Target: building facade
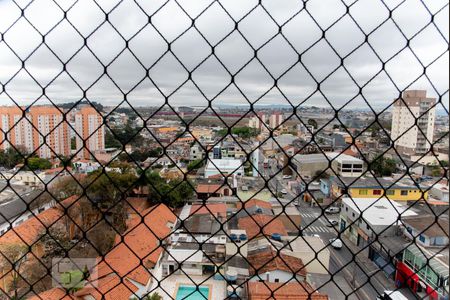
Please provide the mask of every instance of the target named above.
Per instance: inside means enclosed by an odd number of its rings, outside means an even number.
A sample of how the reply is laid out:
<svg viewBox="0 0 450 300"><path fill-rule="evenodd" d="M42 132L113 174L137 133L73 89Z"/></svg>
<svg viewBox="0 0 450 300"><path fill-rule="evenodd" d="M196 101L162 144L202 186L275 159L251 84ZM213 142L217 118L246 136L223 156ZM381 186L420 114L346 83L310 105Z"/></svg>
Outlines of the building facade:
<svg viewBox="0 0 450 300"><path fill-rule="evenodd" d="M272 114L271 114L269 118L269 127L272 129L278 128L282 123L283 121L283 114L279 113L281 112L276 112Z"/></svg>
<svg viewBox="0 0 450 300"><path fill-rule="evenodd" d="M96 152L100 152L105 150L105 140L104 142L105 135L103 121L102 117L93 107L85 106L75 113L76 149L77 153L77 157L85 159L90 159L92 155Z"/></svg>
<svg viewBox="0 0 450 300"><path fill-rule="evenodd" d="M433 141L435 114L435 107L436 98L428 98L425 90L410 90L404 92L401 98L394 101L392 117L392 124L391 137L395 145L400 152L407 154L422 154L428 152ZM416 126L416 119L418 122Z"/></svg>
<svg viewBox="0 0 450 300"><path fill-rule="evenodd" d="M22 148L29 153L33 153L42 158L51 158L57 155L70 156L70 129L61 110L52 106L37 106L26 109L10 106L0 107L1 130L0 135L1 141L0 148L5 150L13 146Z"/></svg>

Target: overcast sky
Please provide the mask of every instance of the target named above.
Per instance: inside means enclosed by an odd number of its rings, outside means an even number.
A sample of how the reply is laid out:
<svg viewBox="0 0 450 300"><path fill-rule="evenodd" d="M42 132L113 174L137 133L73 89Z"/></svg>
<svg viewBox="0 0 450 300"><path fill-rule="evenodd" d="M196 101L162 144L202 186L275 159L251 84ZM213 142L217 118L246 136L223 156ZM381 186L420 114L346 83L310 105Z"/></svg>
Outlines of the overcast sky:
<svg viewBox="0 0 450 300"><path fill-rule="evenodd" d="M424 1L427 8L419 1L384 1L389 9L393 9L392 18L380 26L389 17L389 11L380 0L344 1L350 6L348 15L342 1L326 0L311 0L304 6L301 1L281 0L261 1L262 5L257 5L258 1L226 0L218 2L201 0L157 1L138 0L134 1L97 0L98 6L91 0L55 0L59 7L51 0L32 1L24 0L17 1L21 8L9 0L0 0L0 83L5 86L6 93L0 93L0 103L28 104L42 96L42 87L46 87L45 96L36 103L44 103L45 97L57 102L80 100L85 90L88 99L108 105L122 102L125 92L132 105L161 105L165 101L157 86L173 105L204 106L208 99L214 99L213 105L254 102L261 104L288 104L287 99L294 104L302 103L306 105L329 106L321 93L317 92L317 82L321 82L320 89L334 107L340 107L351 99L356 98L347 107L367 108L354 81L363 87L363 96L376 108L388 106L399 92L408 87L427 90L431 96L445 95L444 102L448 108L449 59L448 52L449 26L449 9L447 1L434 0ZM432 19L428 10L435 15L434 22L417 34ZM404 35L410 40L409 46L394 57L406 44ZM435 88L423 74L424 70L421 64L428 66L425 71ZM231 74L236 74L235 85L230 85ZM188 78L188 71L192 71L192 79L179 88ZM385 62L385 70L378 74L382 67L380 59ZM340 66L343 57L346 70ZM110 23L105 22L106 11ZM369 43L364 43L366 33ZM68 12L65 20L63 10ZM23 8L25 17L20 17ZM322 33L327 28L324 40ZM278 82L274 88L274 77ZM25 61L24 69L20 60ZM127 50L125 40L129 40ZM169 42L171 51L167 53Z"/></svg>

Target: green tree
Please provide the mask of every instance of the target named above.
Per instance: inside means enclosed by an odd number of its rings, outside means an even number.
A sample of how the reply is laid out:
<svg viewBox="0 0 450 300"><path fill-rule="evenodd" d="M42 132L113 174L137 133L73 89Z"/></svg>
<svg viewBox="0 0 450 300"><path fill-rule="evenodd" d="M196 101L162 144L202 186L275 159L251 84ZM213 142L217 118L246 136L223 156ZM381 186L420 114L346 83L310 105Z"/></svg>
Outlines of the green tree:
<svg viewBox="0 0 450 300"><path fill-rule="evenodd" d="M22 147L18 147L17 150L11 147L5 150L1 149L0 150L0 167L8 168L8 169L12 168L18 164L23 163L24 159L22 158L26 155L26 151Z"/></svg>
<svg viewBox="0 0 450 300"><path fill-rule="evenodd" d="M125 204L126 204L125 200L135 186L137 186L138 178L130 166L126 168L124 164L120 166L116 166L120 171L110 171L103 173L98 170L89 174L83 185L86 186L86 194L89 200L96 204L100 209L107 210L111 214L112 224L119 232L123 232L126 228L126 222L127 216Z"/></svg>
<svg viewBox="0 0 450 300"><path fill-rule="evenodd" d="M369 165L369 169L377 176L391 176L396 170L396 164L395 160L381 156L378 156L377 158L372 161Z"/></svg>
<svg viewBox="0 0 450 300"><path fill-rule="evenodd" d="M240 137L240 138L244 138L246 139L257 136L260 133L258 129L254 128L246 127L248 126L245 126L241 127L234 127L231 129L231 133ZM224 136L227 134L228 130L226 129L222 129L217 132L218 137L219 136Z"/></svg>
<svg viewBox="0 0 450 300"><path fill-rule="evenodd" d="M197 170L203 166L204 164L204 159L197 159L199 160L195 160L189 163L187 166L188 171Z"/></svg>
<svg viewBox="0 0 450 300"><path fill-rule="evenodd" d="M160 295L156 292L155 292L150 295L146 296L146 300L161 300L163 299L161 295Z"/></svg>
<svg viewBox="0 0 450 300"><path fill-rule="evenodd" d="M48 160L43 158L35 157L31 157L27 159L26 164L27 168L33 171L36 170L44 170L49 169L52 167L52 163Z"/></svg>
<svg viewBox="0 0 450 300"><path fill-rule="evenodd" d="M317 129L318 128L318 124L316 120L314 119L309 119L307 123L308 125L313 126L314 129Z"/></svg>
<svg viewBox="0 0 450 300"><path fill-rule="evenodd" d="M122 145L119 140L118 141L114 135L113 135L109 129L106 129L105 132L105 147L108 148L121 148L122 146Z"/></svg>
<svg viewBox="0 0 450 300"><path fill-rule="evenodd" d="M188 199L192 198L194 191L192 185L189 181L180 179L168 181L164 180L157 172L148 171L145 176L149 189L149 201L153 203L164 203L172 207L179 207L185 204Z"/></svg>

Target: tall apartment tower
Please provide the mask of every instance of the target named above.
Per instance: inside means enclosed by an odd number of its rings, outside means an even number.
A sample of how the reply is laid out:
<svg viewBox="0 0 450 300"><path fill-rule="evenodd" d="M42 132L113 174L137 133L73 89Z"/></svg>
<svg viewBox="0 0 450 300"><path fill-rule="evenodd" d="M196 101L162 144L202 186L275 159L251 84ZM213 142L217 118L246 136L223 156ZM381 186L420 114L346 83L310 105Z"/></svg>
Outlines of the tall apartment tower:
<svg viewBox="0 0 450 300"><path fill-rule="evenodd" d="M86 159L90 159L92 155L96 152L105 150L105 134L104 130L103 119L101 115L92 107L88 106L82 106L80 110L75 113L76 149L78 154L76 155L80 158ZM85 146L83 145L83 141L85 141ZM83 149L80 151L78 150Z"/></svg>
<svg viewBox="0 0 450 300"><path fill-rule="evenodd" d="M283 121L283 114L280 113L280 112L276 112L272 114L271 114L269 118L269 127L272 129L277 128Z"/></svg>
<svg viewBox="0 0 450 300"><path fill-rule="evenodd" d="M262 112L258 112L257 115L258 116L254 116L249 119L249 127L251 128L255 128L262 131L265 129L266 129L264 124L266 123L266 115Z"/></svg>
<svg viewBox="0 0 450 300"><path fill-rule="evenodd" d="M425 90L410 90L404 92L401 99L395 99L392 118L391 137L397 150L401 153L410 155L417 154L422 154L428 152L433 141L435 114L435 108L430 108L435 104L436 98L427 98ZM417 125L414 125L417 119Z"/></svg>
<svg viewBox="0 0 450 300"><path fill-rule="evenodd" d="M64 121L63 114L60 110L55 107L49 106L36 106L25 110L21 108L13 106L2 106L0 110L1 129L0 134L1 143L0 148L5 150L13 145L16 147L22 147L29 153L33 153L42 158L51 158L57 155L70 156L70 130L67 123Z"/></svg>

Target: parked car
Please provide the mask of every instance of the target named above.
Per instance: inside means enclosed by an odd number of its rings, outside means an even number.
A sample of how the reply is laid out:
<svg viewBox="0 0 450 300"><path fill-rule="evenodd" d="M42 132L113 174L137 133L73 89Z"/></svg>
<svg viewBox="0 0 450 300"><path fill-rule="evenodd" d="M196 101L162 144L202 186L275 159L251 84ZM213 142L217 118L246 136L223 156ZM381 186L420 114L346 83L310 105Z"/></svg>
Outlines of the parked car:
<svg viewBox="0 0 450 300"><path fill-rule="evenodd" d="M326 226L330 227L334 227L334 226L338 225L339 222L336 220L329 220L329 221Z"/></svg>
<svg viewBox="0 0 450 300"><path fill-rule="evenodd" d="M343 245L342 241L340 239L336 238L333 238L329 240L331 246L336 249L341 249Z"/></svg>
<svg viewBox="0 0 450 300"><path fill-rule="evenodd" d="M325 211L325 213L332 214L338 213L340 212L340 208L338 207L328 207Z"/></svg>
<svg viewBox="0 0 450 300"><path fill-rule="evenodd" d="M285 175L281 178L286 179L291 179L292 177L292 175Z"/></svg>
<svg viewBox="0 0 450 300"><path fill-rule="evenodd" d="M287 194L287 190L286 189L282 189L281 192L283 195Z"/></svg>

